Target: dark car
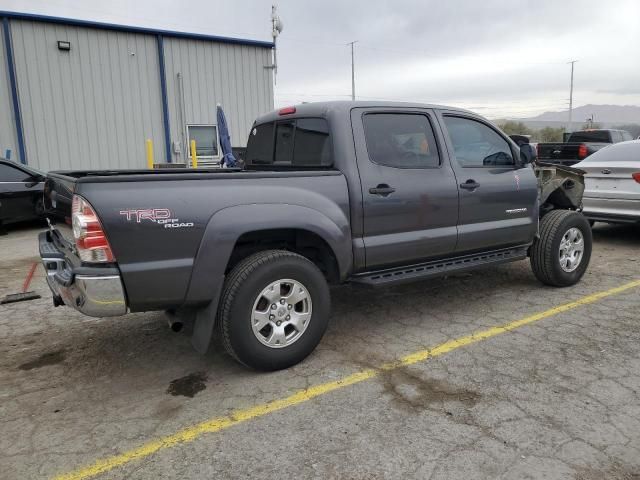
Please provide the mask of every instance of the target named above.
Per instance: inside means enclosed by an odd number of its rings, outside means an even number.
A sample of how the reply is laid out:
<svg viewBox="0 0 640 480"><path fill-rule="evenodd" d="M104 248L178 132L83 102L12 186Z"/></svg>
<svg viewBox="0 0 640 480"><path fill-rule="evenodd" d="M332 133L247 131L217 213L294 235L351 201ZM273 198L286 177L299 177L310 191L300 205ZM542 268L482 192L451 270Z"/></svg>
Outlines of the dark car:
<svg viewBox="0 0 640 480"><path fill-rule="evenodd" d="M34 169L8 160L0 159L0 226L39 218L43 217L43 196L44 182L46 178L45 174Z"/></svg>
<svg viewBox="0 0 640 480"><path fill-rule="evenodd" d="M565 143L537 143L537 156L540 161L559 165L570 166L579 162L601 149L615 143L632 140L632 136L627 131L610 129L589 129L571 133Z"/></svg>

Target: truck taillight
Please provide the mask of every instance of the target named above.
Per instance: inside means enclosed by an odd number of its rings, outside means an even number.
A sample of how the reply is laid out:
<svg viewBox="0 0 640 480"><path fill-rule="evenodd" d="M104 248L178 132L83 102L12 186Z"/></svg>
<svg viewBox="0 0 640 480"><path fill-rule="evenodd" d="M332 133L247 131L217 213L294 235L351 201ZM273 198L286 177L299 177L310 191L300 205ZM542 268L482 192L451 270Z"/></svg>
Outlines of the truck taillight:
<svg viewBox="0 0 640 480"><path fill-rule="evenodd" d="M640 172L636 172L632 174L632 178L638 183L640 183Z"/></svg>
<svg viewBox="0 0 640 480"><path fill-rule="evenodd" d="M85 199L78 195L74 195L72 205L72 223L73 233L79 257L84 262L89 262L93 263L102 262L113 262L115 259L108 241L97 216L91 205Z"/></svg>
<svg viewBox="0 0 640 480"><path fill-rule="evenodd" d="M581 144L578 149L578 157L579 159L583 159L587 157L588 155L588 150L586 145L585 144Z"/></svg>

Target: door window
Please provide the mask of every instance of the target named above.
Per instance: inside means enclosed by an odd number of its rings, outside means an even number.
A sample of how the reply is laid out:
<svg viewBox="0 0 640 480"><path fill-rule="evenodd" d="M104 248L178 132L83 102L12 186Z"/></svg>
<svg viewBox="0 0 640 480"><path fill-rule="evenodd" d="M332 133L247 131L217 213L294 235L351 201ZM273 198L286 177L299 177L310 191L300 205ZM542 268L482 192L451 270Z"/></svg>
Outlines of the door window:
<svg viewBox="0 0 640 480"><path fill-rule="evenodd" d="M494 130L481 122L466 118L451 116L444 116L444 121L453 147L456 160L463 168L481 167L514 166L515 164L509 143Z"/></svg>
<svg viewBox="0 0 640 480"><path fill-rule="evenodd" d="M17 168L7 165L2 164L0 167L0 182L24 182L29 181L30 177L27 173Z"/></svg>
<svg viewBox="0 0 640 480"><path fill-rule="evenodd" d="M382 113L364 114L363 122L368 153L371 160L377 164L397 168L433 168L440 166L440 159L432 127L427 116L419 114Z"/></svg>

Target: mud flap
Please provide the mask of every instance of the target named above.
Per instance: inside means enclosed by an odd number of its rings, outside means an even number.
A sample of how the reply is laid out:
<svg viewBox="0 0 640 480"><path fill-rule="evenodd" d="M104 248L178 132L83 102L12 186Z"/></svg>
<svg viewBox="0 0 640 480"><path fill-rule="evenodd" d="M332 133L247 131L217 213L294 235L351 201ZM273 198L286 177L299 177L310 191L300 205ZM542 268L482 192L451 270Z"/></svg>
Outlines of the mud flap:
<svg viewBox="0 0 640 480"><path fill-rule="evenodd" d="M207 306L197 310L195 313L195 318L191 342L196 351L201 354L205 354L207 351L211 342L215 326L217 313L218 302L218 298L214 298Z"/></svg>

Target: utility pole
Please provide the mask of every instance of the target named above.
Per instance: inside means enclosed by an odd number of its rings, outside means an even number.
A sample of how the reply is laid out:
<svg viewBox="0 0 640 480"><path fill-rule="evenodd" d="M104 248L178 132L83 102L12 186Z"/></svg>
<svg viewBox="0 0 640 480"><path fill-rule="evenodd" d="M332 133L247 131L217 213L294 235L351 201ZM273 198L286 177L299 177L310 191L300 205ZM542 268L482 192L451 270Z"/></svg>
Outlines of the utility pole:
<svg viewBox="0 0 640 480"><path fill-rule="evenodd" d="M351 97L352 101L355 101L355 77L354 56L354 44L358 42L357 41L353 41L346 44L351 46L351 66L352 88L352 92Z"/></svg>
<svg viewBox="0 0 640 480"><path fill-rule="evenodd" d="M567 62L571 64L571 75L570 86L569 109L569 114L568 127L567 129L569 133L572 132L572 117L573 95L574 73L574 64L578 61L574 60L569 62Z"/></svg>

